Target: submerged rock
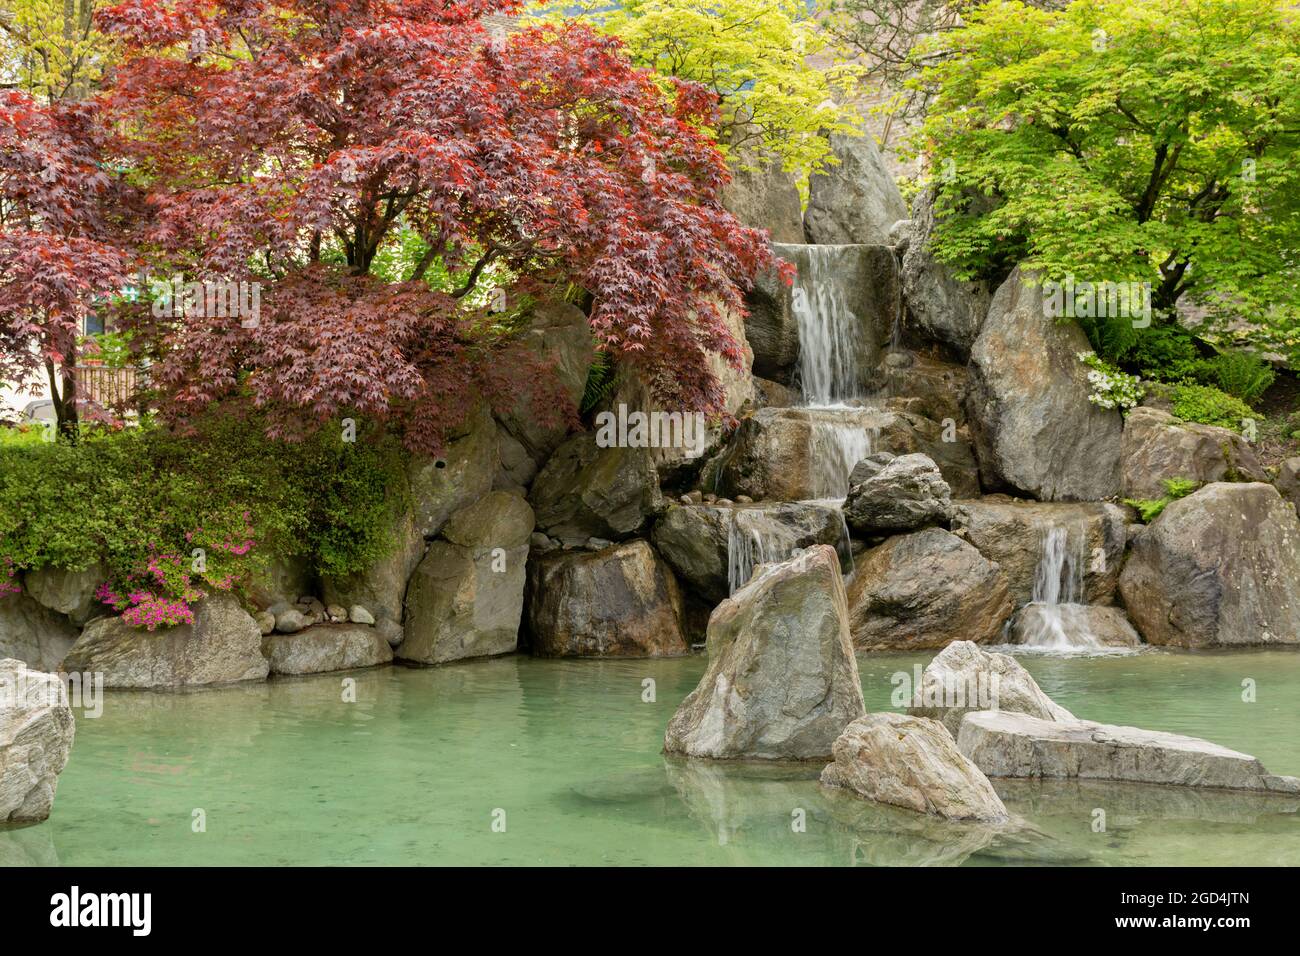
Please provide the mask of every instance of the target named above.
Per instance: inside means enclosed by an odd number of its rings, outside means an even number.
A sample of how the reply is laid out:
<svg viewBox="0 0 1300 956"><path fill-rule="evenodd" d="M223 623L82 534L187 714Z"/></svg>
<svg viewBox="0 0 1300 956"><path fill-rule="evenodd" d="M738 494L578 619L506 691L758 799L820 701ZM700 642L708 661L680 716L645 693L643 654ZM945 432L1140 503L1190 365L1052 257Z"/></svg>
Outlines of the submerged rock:
<svg viewBox="0 0 1300 956"><path fill-rule="evenodd" d="M61 679L56 675L28 669L20 660L0 659L0 823L39 822L49 817L54 801L58 777L66 765L75 734L74 720Z"/></svg>
<svg viewBox="0 0 1300 956"><path fill-rule="evenodd" d="M665 752L713 758L810 759L826 757L845 726L865 712L858 672L849 635L846 599L837 556L831 547L817 544L783 563L764 565L751 581L715 609L708 624L708 667L695 690L682 702L665 731Z"/></svg>
<svg viewBox="0 0 1300 956"><path fill-rule="evenodd" d="M943 529L931 528L910 534L895 536L859 559L848 592L851 635L856 648L869 650L941 648L958 639L984 643L996 641L1014 608L1003 573L997 564L986 559L973 547Z"/></svg>
<svg viewBox="0 0 1300 956"><path fill-rule="evenodd" d="M1189 647L1300 643L1300 518L1270 484L1215 483L1170 504L1136 541L1118 582L1124 601L1137 628L1149 643Z"/></svg>
<svg viewBox="0 0 1300 956"><path fill-rule="evenodd" d="M852 721L833 745L834 761L825 768L821 776L822 786L847 788L869 799L948 819L1002 822L1009 820L1009 814L984 773L960 752L951 734L936 720L891 713L872 713Z"/></svg>
<svg viewBox="0 0 1300 956"><path fill-rule="evenodd" d="M1137 499L1159 499L1165 494L1164 480L1181 478L1203 483L1222 481L1265 481L1266 477L1254 451L1241 435L1229 429L1200 424L1182 422L1169 413L1153 407L1137 407L1128 412L1123 431L1123 495Z"/></svg>
<svg viewBox="0 0 1300 956"><path fill-rule="evenodd" d="M1300 794L1300 779L1270 775L1256 758L1198 738L1087 721L1048 721L1024 713L969 713L962 721L958 737L959 750L988 776L1023 778L1071 778Z"/></svg>
<svg viewBox="0 0 1300 956"><path fill-rule="evenodd" d="M808 206L803 218L806 234L810 243L889 245L892 224L907 218L907 207L872 135L868 133L860 136L830 135L831 150L839 164L828 166L810 177Z"/></svg>
<svg viewBox="0 0 1300 956"><path fill-rule="evenodd" d="M0 658L17 659L33 669L52 672L58 669L59 663L76 642L79 632L64 616L40 605L25 593L0 596Z"/></svg>
<svg viewBox="0 0 1300 956"><path fill-rule="evenodd" d="M262 649L270 664L270 673L280 675L302 675L369 667L391 662L393 655L387 641L374 628L355 624L319 624L291 634L273 634L264 639Z"/></svg>
<svg viewBox="0 0 1300 956"><path fill-rule="evenodd" d="M151 632L130 626L117 616L92 620L60 665L63 673L103 673L106 687L129 688L161 688L265 680L270 668L261 651L262 637L259 626L230 594L216 594L194 605L194 623Z"/></svg>
<svg viewBox="0 0 1300 956"><path fill-rule="evenodd" d="M934 462L927 455L916 453L896 457L859 481L854 482L851 475L849 491L843 509L845 519L853 530L866 535L906 531L932 524L946 524L951 514L951 491Z"/></svg>
<svg viewBox="0 0 1300 956"><path fill-rule="evenodd" d="M915 691L908 714L940 720L952 735L956 736L966 713L987 710L1022 713L1050 721L1073 721L1075 716L1049 698L1020 664L1008 655L986 651L967 641L951 643L934 658L922 673L920 685Z"/></svg>
<svg viewBox="0 0 1300 956"><path fill-rule="evenodd" d="M633 540L596 552L561 552L545 555L529 564L527 613L534 654L547 657L653 657L685 654L689 650L682 632L682 599L671 570L644 540Z"/></svg>

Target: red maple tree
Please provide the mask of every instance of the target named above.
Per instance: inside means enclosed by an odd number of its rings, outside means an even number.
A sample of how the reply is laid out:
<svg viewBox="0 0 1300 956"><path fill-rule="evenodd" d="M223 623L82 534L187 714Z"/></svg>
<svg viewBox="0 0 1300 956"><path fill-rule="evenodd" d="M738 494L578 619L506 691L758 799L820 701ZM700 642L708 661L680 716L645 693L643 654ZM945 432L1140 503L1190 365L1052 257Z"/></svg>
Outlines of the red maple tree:
<svg viewBox="0 0 1300 956"><path fill-rule="evenodd" d="M665 405L709 411L722 409L721 387L707 364L711 352L737 363L741 353L724 320L726 310L743 310L742 293L758 270L774 264L764 233L745 228L719 203L726 165L704 131L716 104L704 89L682 83L667 96L647 72L631 67L617 41L578 25L538 26L495 37L483 23L484 14L517 13L519 0L126 0L98 13L100 26L121 39L125 53L105 99L117 157L146 192L152 217L139 237L156 272L199 280L262 282L260 319L251 327L237 315L161 320L142 307L126 318L156 350L155 381L168 397L165 411L179 420L216 402L256 404L280 434L345 414L373 415L402 428L411 447L434 450L478 393L503 406L528 393L553 412L563 404L512 348L509 331L477 301L488 278L524 295L572 281L588 293L590 325L604 350L640 369ZM380 277L377 263L386 250L414 234L420 251L408 275ZM435 263L458 279L451 285L426 282Z"/></svg>

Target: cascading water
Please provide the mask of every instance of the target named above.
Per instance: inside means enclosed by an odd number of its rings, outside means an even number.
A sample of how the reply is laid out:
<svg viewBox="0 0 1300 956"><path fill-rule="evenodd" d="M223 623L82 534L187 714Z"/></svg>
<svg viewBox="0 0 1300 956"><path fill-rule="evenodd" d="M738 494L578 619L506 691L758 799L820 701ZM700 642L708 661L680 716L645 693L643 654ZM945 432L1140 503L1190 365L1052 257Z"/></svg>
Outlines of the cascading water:
<svg viewBox="0 0 1300 956"><path fill-rule="evenodd" d="M801 545L793 528L769 515L762 508L734 508L728 530L728 593L733 594L750 580L756 567L764 563L784 561L800 549ZM853 567L848 526L840 515L841 535L837 548L842 563L847 562L851 574Z"/></svg>
<svg viewBox="0 0 1300 956"><path fill-rule="evenodd" d="M1030 604L1037 605L1038 612L1033 619L1033 625L1022 642L1024 646L1046 650L1073 651L1098 649L1103 647L1089 629L1086 616L1082 611L1084 594L1083 582L1084 560L1081 548L1072 547L1067 527L1057 525L1050 528L1044 537Z"/></svg>
<svg viewBox="0 0 1300 956"><path fill-rule="evenodd" d="M809 457L814 498L843 501L848 492L848 480L854 466L872 452L872 435L854 420L842 421L827 418L814 420L811 424Z"/></svg>
<svg viewBox="0 0 1300 956"><path fill-rule="evenodd" d="M796 319L800 346L799 382L805 404L812 406L832 406L860 396L862 391L862 371L860 361L862 328L860 319L849 307L845 270L839 252L844 247L811 245L806 247L792 294L792 310Z"/></svg>

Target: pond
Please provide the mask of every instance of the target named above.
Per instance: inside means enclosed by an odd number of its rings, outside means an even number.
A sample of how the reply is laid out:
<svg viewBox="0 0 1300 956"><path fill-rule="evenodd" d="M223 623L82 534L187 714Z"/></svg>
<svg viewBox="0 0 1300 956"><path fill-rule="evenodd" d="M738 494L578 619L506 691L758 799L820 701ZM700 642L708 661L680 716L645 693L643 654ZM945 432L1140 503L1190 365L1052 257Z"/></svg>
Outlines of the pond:
<svg viewBox="0 0 1300 956"><path fill-rule="evenodd" d="M517 656L432 669L391 668L175 694L109 692L101 718L78 720L77 738L50 821L0 832L0 865L679 864L895 864L1300 865L1300 799L1129 785L996 783L1010 810L1028 823L1014 834L945 823L818 789L818 766L715 763L664 758L660 751L666 722L704 670L704 658L609 661L541 660ZM1278 650L1202 653L1152 651L1110 658L1020 658L1048 694L1081 717L1195 735L1256 755L1272 773L1300 775L1300 653ZM868 709L889 709L893 675L929 661L928 654L859 656ZM1243 680L1255 681L1257 701L1243 702Z"/></svg>

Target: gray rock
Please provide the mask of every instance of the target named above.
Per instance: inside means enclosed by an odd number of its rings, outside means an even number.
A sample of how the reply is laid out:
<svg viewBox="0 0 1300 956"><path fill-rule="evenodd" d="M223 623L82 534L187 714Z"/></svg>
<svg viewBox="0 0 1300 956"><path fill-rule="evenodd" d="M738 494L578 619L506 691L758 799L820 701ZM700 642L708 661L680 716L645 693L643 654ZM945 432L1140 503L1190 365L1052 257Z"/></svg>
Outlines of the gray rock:
<svg viewBox="0 0 1300 956"><path fill-rule="evenodd" d="M276 623L275 615L267 611L259 611L254 616L254 620L263 636L270 634L274 631Z"/></svg>
<svg viewBox="0 0 1300 956"><path fill-rule="evenodd" d="M538 466L524 445L515 438L502 426L498 430L498 455L500 462L500 469L493 482L493 490L503 490L523 495L537 473Z"/></svg>
<svg viewBox="0 0 1300 956"><path fill-rule="evenodd" d="M1046 314L1041 286L1029 286L1018 269L998 288L979 336L972 348L967 412L985 487L1005 487L1044 500L1099 500L1119 494L1122 418L1118 411L1104 409L1089 402L1088 369L1076 356L1090 349L1086 336L1074 322L1059 322Z"/></svg>
<svg viewBox="0 0 1300 956"><path fill-rule="evenodd" d="M31 598L44 607L67 616L74 625L83 626L100 604L95 597L96 588L107 579L107 572L101 564L95 564L82 570L71 571L59 568L47 567L27 572L24 576L24 588Z"/></svg>
<svg viewBox="0 0 1300 956"><path fill-rule="evenodd" d="M966 422L964 405L969 385L966 367L919 353L910 352L904 353L888 352L880 395L886 399L905 403L897 410L913 412L942 424L949 420L956 429L961 429Z"/></svg>
<svg viewBox="0 0 1300 956"><path fill-rule="evenodd" d="M852 721L834 744L834 761L821 772L822 786L846 788L872 800L951 820L974 820L996 823L1008 821L1009 813L985 775L959 751L951 733L938 721L892 713L872 713Z"/></svg>
<svg viewBox="0 0 1300 956"><path fill-rule="evenodd" d="M298 595L313 592L313 572L307 559L299 556L275 555L270 561L263 574L252 582L248 593L253 607L269 610L273 615L283 609L282 605L293 605Z"/></svg>
<svg viewBox="0 0 1300 956"><path fill-rule="evenodd" d="M811 243L889 245L891 228L896 222L907 218L907 207L872 135L868 133L861 136L831 135L830 140L833 156L840 161L810 177L808 206L804 217L805 233Z"/></svg>
<svg viewBox="0 0 1300 956"><path fill-rule="evenodd" d="M344 623L348 622L349 618L348 610L340 605L329 605L326 609L326 616L329 621L333 623Z"/></svg>
<svg viewBox="0 0 1300 956"><path fill-rule="evenodd" d="M535 511L538 528L568 546L579 546L592 536L623 540L642 531L652 516L663 510L664 502L659 487L659 479L648 449L618 447L600 448L595 432L573 436L561 446L535 479L530 496Z"/></svg>
<svg viewBox="0 0 1300 956"><path fill-rule="evenodd" d="M270 664L270 673L280 675L302 675L369 667L391 662L393 655L389 644L375 629L353 624L323 624L310 627L296 633L270 635L263 642L262 649Z"/></svg>
<svg viewBox="0 0 1300 956"><path fill-rule="evenodd" d="M375 626L375 632L385 639L390 647L396 647L401 644L404 639L404 630L401 624L389 618L386 618L377 622Z"/></svg>
<svg viewBox="0 0 1300 956"><path fill-rule="evenodd" d="M194 605L194 623L151 632L130 627L117 616L100 618L89 623L62 663L61 670L67 673L103 673L106 687L135 688L157 688L216 684L265 679L270 667L261 652L262 635L257 624L229 594L216 594Z"/></svg>
<svg viewBox="0 0 1300 956"><path fill-rule="evenodd" d="M549 554L529 563L527 616L534 654L547 657L649 657L682 655L689 651L682 630L682 599L671 569L644 540L633 540L600 552L567 551Z"/></svg>
<svg viewBox="0 0 1300 956"><path fill-rule="evenodd" d="M839 510L829 504L769 502L732 507L705 505L671 506L656 523L651 537L655 547L681 580L713 605L730 594L733 573L767 560L784 560L798 549L820 543L846 549L848 542Z"/></svg>
<svg viewBox="0 0 1300 956"><path fill-rule="evenodd" d="M743 150L731 166L731 180L722 190L722 204L746 227L768 230L772 242L799 243L804 241L801 200L793 177L782 169L779 160L763 157L750 150Z"/></svg>
<svg viewBox="0 0 1300 956"><path fill-rule="evenodd" d="M1141 638L1130 622L1123 609L1112 606L1065 604L1049 607L1040 603L1031 603L1020 609L1012 620L1009 630L1009 643L1052 648L1067 644L1075 648L1090 645L1098 647L1138 647L1141 643Z"/></svg>
<svg viewBox="0 0 1300 956"><path fill-rule="evenodd" d="M896 457L875 472L856 483L851 482L843 510L845 519L853 530L868 536L910 530L933 524L946 524L950 518L952 509L950 489L934 462L926 455L915 453Z"/></svg>
<svg viewBox="0 0 1300 956"><path fill-rule="evenodd" d="M1123 466L1123 494L1128 498L1157 499L1165 495L1164 480L1177 478L1188 479L1204 484L1218 481L1265 481L1266 476L1252 448L1237 432L1225 428L1182 422L1167 412L1151 407L1137 407L1129 412L1124 425L1122 446Z"/></svg>
<svg viewBox="0 0 1300 956"><path fill-rule="evenodd" d="M850 722L866 713L849 633L847 607L837 556L832 548L817 544L787 561L763 566L750 582L714 610L708 625L709 666L696 689L685 699L669 723L665 738L665 752L715 758L811 759L829 756L835 741Z"/></svg>
<svg viewBox="0 0 1300 956"><path fill-rule="evenodd" d="M933 528L894 537L857 559L848 594L851 633L855 647L867 650L940 648L960 639L984 644L998 640L1015 607L1009 595L1006 579L998 565L986 559L973 547L943 529Z"/></svg>
<svg viewBox="0 0 1300 956"><path fill-rule="evenodd" d="M1191 647L1300 643L1300 518L1271 485L1260 483L1215 483L1170 504L1135 543L1118 582L1124 603L1142 636L1151 644Z"/></svg>
<svg viewBox="0 0 1300 956"><path fill-rule="evenodd" d="M526 564L534 519L532 510L522 497L495 490L453 516L443 533L446 540L434 541L417 569L408 589L405 637L398 656L405 660L427 664L509 653L516 649L523 607Z"/></svg>
<svg viewBox="0 0 1300 956"><path fill-rule="evenodd" d="M951 643L934 658L922 673L920 685L915 691L908 714L940 720L952 735L957 736L964 717L971 712L989 710L1027 714L1048 721L1073 721L1073 715L1050 699L1021 665L1008 655L986 651L967 641Z"/></svg>
<svg viewBox="0 0 1300 956"><path fill-rule="evenodd" d="M0 824L38 822L48 818L52 809L59 775L66 765L75 735L74 720L61 679L55 675L26 668L22 662L14 659L0 659Z"/></svg>
<svg viewBox="0 0 1300 956"><path fill-rule="evenodd" d="M1197 738L1087 721L1047 721L1024 713L972 713L964 717L957 740L959 749L989 777L1056 778L1127 781L1136 783L1289 793L1300 793L1300 779L1270 775L1256 758Z"/></svg>
<svg viewBox="0 0 1300 956"><path fill-rule="evenodd" d="M288 608L275 616L275 630L281 633L291 634L302 630L312 623L308 614L296 608Z"/></svg>
<svg viewBox="0 0 1300 956"><path fill-rule="evenodd" d="M32 669L54 672L63 658L77 640L79 632L65 617L40 605L25 593L0 596L0 658L17 659Z"/></svg>
<svg viewBox="0 0 1300 956"><path fill-rule="evenodd" d="M376 621L374 616L363 605L353 605L346 613L346 618L354 623L373 626Z"/></svg>
<svg viewBox="0 0 1300 956"><path fill-rule="evenodd" d="M1300 514L1300 457L1286 459L1280 464L1277 475L1274 481L1275 486L1284 499L1293 504Z"/></svg>

